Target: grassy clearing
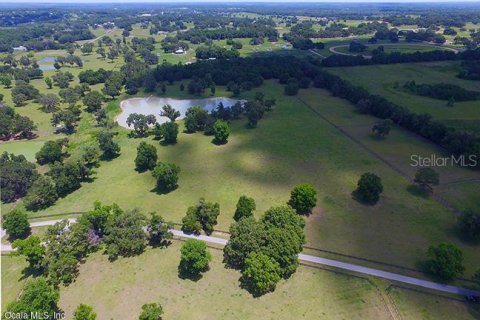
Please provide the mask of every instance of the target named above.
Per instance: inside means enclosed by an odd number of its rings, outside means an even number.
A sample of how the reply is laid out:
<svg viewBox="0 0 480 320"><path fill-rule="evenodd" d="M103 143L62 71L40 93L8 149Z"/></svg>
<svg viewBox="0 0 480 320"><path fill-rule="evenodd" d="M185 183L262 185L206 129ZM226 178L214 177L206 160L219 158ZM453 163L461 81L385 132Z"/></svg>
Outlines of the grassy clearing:
<svg viewBox="0 0 480 320"><path fill-rule="evenodd" d="M2 281L1 292L1 296L2 310L6 305L6 304L16 299L17 295L19 294L22 289L25 279L23 275L22 270L28 265L23 257L13 257L6 255L1 255L1 277Z"/></svg>
<svg viewBox="0 0 480 320"><path fill-rule="evenodd" d="M396 83L401 87L406 81L414 80L418 83L427 83L431 84L444 83L449 83L457 85L469 90L480 91L480 83L477 81L471 81L457 78L456 76L460 70L460 62L432 62L428 63L417 63L386 65L361 66L341 68L329 68L331 72L338 75L354 84L365 87L372 93L381 95L393 102L408 108L417 113L430 113L435 119L448 121L456 120L455 124L460 125L465 121L467 122L480 120L479 105L479 101L468 101L455 103L454 107L447 107L447 101L414 95L395 88Z"/></svg>
<svg viewBox="0 0 480 320"><path fill-rule="evenodd" d="M449 298L397 287L393 287L389 294L396 304L402 318L406 320L415 319L456 319L460 320L477 319L480 317L480 308L476 305L462 301L454 300Z"/></svg>
<svg viewBox="0 0 480 320"><path fill-rule="evenodd" d="M280 319L302 318L355 319L369 318L384 319L388 317L374 287L366 281L322 270L302 267L287 281L281 281L275 292L259 298L254 298L238 286L240 274L236 271L223 268L221 251L211 250L213 258L208 272L197 282L179 279L178 270L180 242L174 242L169 248L150 250L137 257L119 260L113 263L109 262L106 257L100 254L95 254L80 268L80 275L75 283L61 290L60 306L70 315L79 302L91 304L101 319L113 318L136 319L143 303L158 302L163 305L166 319L250 319L266 317Z"/></svg>

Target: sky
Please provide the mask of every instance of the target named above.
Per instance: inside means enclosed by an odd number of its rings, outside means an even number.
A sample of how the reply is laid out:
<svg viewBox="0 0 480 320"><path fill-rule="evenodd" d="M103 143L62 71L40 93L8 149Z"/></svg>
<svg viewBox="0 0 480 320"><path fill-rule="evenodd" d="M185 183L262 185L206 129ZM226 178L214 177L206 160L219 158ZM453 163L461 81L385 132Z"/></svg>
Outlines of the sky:
<svg viewBox="0 0 480 320"><path fill-rule="evenodd" d="M211 2L216 3L237 3L246 2L250 3L255 2L264 2L273 3L271 2L293 3L298 1L286 0L250 0L246 1L236 0L1 0L2 3L7 3L11 4L18 3L40 3L44 4L51 3L64 3L68 4L79 3L145 3L176 3L180 2L193 3ZM449 3L461 2L480 3L480 0L460 0L462 1L454 0L301 0L297 2L312 3L326 3L330 2L363 3L369 2L382 3L404 3L413 2L417 3L428 2L451 2Z"/></svg>

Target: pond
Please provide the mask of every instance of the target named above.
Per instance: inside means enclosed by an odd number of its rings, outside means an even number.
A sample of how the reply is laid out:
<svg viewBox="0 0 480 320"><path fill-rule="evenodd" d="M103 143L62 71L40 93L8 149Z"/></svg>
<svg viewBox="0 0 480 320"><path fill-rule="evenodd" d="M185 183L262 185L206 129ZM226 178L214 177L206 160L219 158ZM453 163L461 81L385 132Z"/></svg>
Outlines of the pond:
<svg viewBox="0 0 480 320"><path fill-rule="evenodd" d="M179 111L181 115L178 119L182 119L185 115L187 109L193 106L199 106L210 112L216 108L221 101L225 107L230 107L240 100L222 97L199 99L178 99L154 97L149 97L147 98L133 98L122 101L120 105L122 110L121 114L116 119L119 125L126 128L129 128L126 122L127 119L130 114L135 113L147 115L151 114L155 115L158 123L164 123L168 121L168 118L159 116L162 110L162 107L167 104L171 105L175 109Z"/></svg>

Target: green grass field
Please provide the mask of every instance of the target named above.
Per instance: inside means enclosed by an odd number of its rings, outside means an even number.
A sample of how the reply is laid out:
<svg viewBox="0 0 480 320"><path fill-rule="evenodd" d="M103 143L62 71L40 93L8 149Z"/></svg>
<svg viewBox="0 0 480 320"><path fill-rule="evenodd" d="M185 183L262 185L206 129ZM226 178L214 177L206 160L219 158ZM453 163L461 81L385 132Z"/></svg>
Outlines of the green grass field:
<svg viewBox="0 0 480 320"><path fill-rule="evenodd" d="M477 319L480 317L480 308L476 305L460 300L455 300L447 297L437 296L430 294L419 292L398 287L393 287L389 293L390 296L393 300L402 318L406 320L427 319L456 319L460 320Z"/></svg>
<svg viewBox="0 0 480 320"><path fill-rule="evenodd" d="M478 128L478 124L480 120L479 105L479 101L467 101L455 103L454 107L447 107L446 101L411 94L402 90L401 87L407 81L415 80L417 84L424 83L432 84L443 83L449 83L457 85L469 90L480 91L480 83L477 81L471 81L458 78L456 76L460 70L460 62L432 62L428 63L417 63L386 65L361 66L341 68L328 68L331 72L340 76L356 85L363 86L372 93L381 95L393 102L408 108L417 113L430 113L435 119L440 120L460 128L465 127ZM398 84L399 88L394 87Z"/></svg>
<svg viewBox="0 0 480 320"><path fill-rule="evenodd" d="M386 53L398 52L403 53L423 52L435 50L439 49L438 47L431 45L425 45L402 43L394 44L388 43L384 43L386 44L368 45L368 49L363 52L359 53L355 53L350 51L348 46L343 46L336 48L336 51L341 53L352 54L371 55L373 50L378 48L378 47L383 45Z"/></svg>
<svg viewBox="0 0 480 320"><path fill-rule="evenodd" d="M388 319L389 317L377 290L372 284L365 280L324 270L300 266L296 273L287 281L281 281L274 292L255 299L246 291L239 287L240 272L225 268L222 262L222 252L211 248L212 258L209 271L198 282L178 278L179 250L181 242L175 240L172 245L166 249L150 249L141 255L136 257L121 259L112 263L99 252L92 255L80 268L80 274L76 281L68 287L61 287L59 307L66 312L67 319L71 318L74 309L80 303L91 305L97 313L98 319L138 319L142 304L156 302L162 303L167 319L250 319L268 316L277 319L289 319L293 317L305 319L317 319L321 318L336 319ZM20 292L23 281L21 271L25 264L18 258L2 257L2 303L8 303Z"/></svg>
<svg viewBox="0 0 480 320"><path fill-rule="evenodd" d="M448 233L455 221L454 216L434 201L413 196L407 190L409 182L350 140L329 124L316 116L295 97L284 96L282 87L269 80L260 90L268 97L277 97L278 106L263 119L256 130L246 129L246 119L232 122L232 134L227 145L217 146L211 143L212 138L201 134L180 134L177 146L161 146L150 138L138 139L127 138L127 130L119 128L118 140L122 149L120 157L109 162L102 162L92 183L85 183L81 189L59 200L51 208L29 214L33 217L89 210L96 199L106 203L116 202L126 209L137 207L146 212L156 211L169 220L180 222L188 207L194 204L201 197L220 203L221 212L217 229L227 230L231 222L238 197L244 194L254 197L257 202L257 217L270 207L285 203L293 186L302 182L312 182L319 191L318 209L307 220L307 243L312 246L371 259L412 267L424 256L424 252L429 245L444 240L456 242L464 249L469 275L474 271L474 257L479 250L459 243ZM134 171L134 161L137 146L142 140L150 141L157 145L160 161L174 162L182 168L178 189L166 195L159 195L153 191L155 180L148 172L139 174ZM378 206L372 207L364 206L353 200L351 195L361 174L370 171L377 173L383 180L385 192ZM314 106L328 110L335 108L352 108L348 103L319 90L310 89L302 92L301 97L323 102ZM89 118L85 117L81 131L71 137L73 152L86 141L91 141L91 133L95 131ZM168 95L176 96L177 84L167 89ZM216 92L221 97L227 94L220 89ZM246 93L245 98L253 97L254 91ZM10 204L3 207L6 212L11 208Z"/></svg>

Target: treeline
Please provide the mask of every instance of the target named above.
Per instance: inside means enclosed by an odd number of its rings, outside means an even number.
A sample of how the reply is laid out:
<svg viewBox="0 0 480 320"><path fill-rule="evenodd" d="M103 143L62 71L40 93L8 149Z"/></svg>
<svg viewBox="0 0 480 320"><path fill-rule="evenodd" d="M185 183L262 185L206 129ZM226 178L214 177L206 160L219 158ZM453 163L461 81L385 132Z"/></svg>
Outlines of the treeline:
<svg viewBox="0 0 480 320"><path fill-rule="evenodd" d="M198 47L197 47L195 51L196 58L201 59L209 59L213 58L218 59L226 59L239 57L240 55L239 51L235 49L228 49L218 46L214 45L208 46L202 45Z"/></svg>
<svg viewBox="0 0 480 320"><path fill-rule="evenodd" d="M36 125L35 125L31 119L25 116L21 116L15 112L14 108L3 105L0 101L0 139L4 140L8 140L12 138L17 139L33 138L34 136L33 131L37 129Z"/></svg>
<svg viewBox="0 0 480 320"><path fill-rule="evenodd" d="M480 80L480 61L478 60L476 61L464 61L462 65L463 69L458 75L459 78L470 80Z"/></svg>
<svg viewBox="0 0 480 320"><path fill-rule="evenodd" d="M178 32L177 37L180 40L186 40L196 44L203 42L207 40L217 40L239 38L246 38L265 37L271 39L278 39L278 32L274 27L261 25L252 25L250 26L244 26L237 28L233 28L229 27L214 29L199 29L197 28L182 32Z"/></svg>
<svg viewBox="0 0 480 320"><path fill-rule="evenodd" d="M46 23L44 24L40 23L33 26L24 26L16 28L9 28L0 33L0 52L13 52L13 47L24 45L28 49L37 51L58 49L65 48L66 44L74 43L75 41L92 39L95 37L90 31L88 25L81 23L67 25L63 23L50 24Z"/></svg>
<svg viewBox="0 0 480 320"><path fill-rule="evenodd" d="M362 56L332 55L322 60L322 65L326 67L359 66L357 65L391 64L400 63L423 62L450 60L476 60L480 59L480 48L465 51L464 52L456 53L452 51L442 50L436 50L423 52L403 53L397 52L387 53L379 51L369 59Z"/></svg>
<svg viewBox="0 0 480 320"><path fill-rule="evenodd" d="M467 160L470 155L480 156L480 138L472 133L456 131L440 122L432 120L431 114L415 114L405 107L399 106L378 95L373 95L363 88L355 86L337 76L324 71L319 71L314 80L314 86L320 88L324 88L330 91L335 96L346 99L355 104L357 110L361 113L368 114L381 119L390 119L396 124L433 142L443 147L449 152L456 156L465 156Z"/></svg>
<svg viewBox="0 0 480 320"><path fill-rule="evenodd" d="M463 101L476 100L480 98L480 92L473 91L467 90L463 88L456 85L446 83L432 84L417 84L414 80L404 83L403 88L412 93L417 95L426 96L437 99L446 100Z"/></svg>

